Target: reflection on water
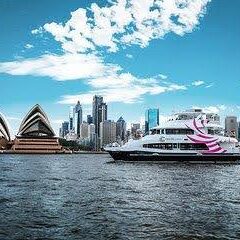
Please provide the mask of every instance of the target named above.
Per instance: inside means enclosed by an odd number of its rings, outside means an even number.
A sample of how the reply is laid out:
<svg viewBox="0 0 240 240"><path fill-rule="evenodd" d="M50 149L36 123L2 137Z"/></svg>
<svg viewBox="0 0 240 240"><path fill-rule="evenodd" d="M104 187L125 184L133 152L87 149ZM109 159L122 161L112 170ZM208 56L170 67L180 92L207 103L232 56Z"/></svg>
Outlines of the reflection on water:
<svg viewBox="0 0 240 240"><path fill-rule="evenodd" d="M240 239L240 165L186 164L126 163L106 163L112 161L108 155L52 155L47 156L15 155L0 155L0 239L152 239Z"/></svg>

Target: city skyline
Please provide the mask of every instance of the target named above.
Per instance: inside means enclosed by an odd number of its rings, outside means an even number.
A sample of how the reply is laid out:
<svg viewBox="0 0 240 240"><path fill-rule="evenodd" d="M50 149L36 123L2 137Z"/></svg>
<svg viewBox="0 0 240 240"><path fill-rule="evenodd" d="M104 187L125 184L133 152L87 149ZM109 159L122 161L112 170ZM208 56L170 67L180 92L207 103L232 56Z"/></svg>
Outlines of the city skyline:
<svg viewBox="0 0 240 240"><path fill-rule="evenodd" d="M70 2L64 1L61 6L57 5L57 1L43 1L39 3L32 3L28 1L0 2L2 31L0 42L1 55L0 60L1 97L0 104L0 112L5 114L15 134L18 130L18 127L27 110L34 104L39 103L48 113L54 129L57 135L60 124L64 121L70 106L75 106L78 100L82 103L84 121L91 110L92 95L99 94L103 96L108 105L109 119L117 120L122 115L129 125L132 122L143 122L145 110L149 108L160 108L160 120L173 112L197 106L219 113L222 117L226 115L234 115L239 118L240 107L238 94L240 82L239 80L240 70L238 66L240 50L239 41L239 29L240 18L238 11L240 5L239 1L216 1L198 0L194 8L184 6L184 12L189 18L184 27L177 23L178 19L185 21L178 8L174 9L166 3L165 8L169 10L171 17L175 14L178 18L173 19L166 15L166 21L171 20L171 28L158 23L157 27L150 25L152 33L141 38L141 31L129 32L129 22L144 27L140 17L146 17L151 20L155 20L155 16L149 12L149 5L141 6L142 16L138 16L138 22L133 22L128 12L134 13L138 6L134 6L130 9L119 3L113 5L104 1L80 1ZM77 20L84 18L85 10L88 18L95 13L93 28L102 24L111 39L101 42L101 38L95 34L91 34L82 39L74 38L74 32L66 29L67 25L76 24ZM105 13L104 20L100 17L106 9L110 11L113 7L127 18L115 19ZM119 33L108 25L110 20L127 27L128 31ZM85 25L77 26L83 32L89 24L89 18ZM62 39L66 37L75 39L71 42ZM117 40L117 35L128 36ZM14 20L9 16L14 14ZM34 10L38 8L38 15Z"/></svg>

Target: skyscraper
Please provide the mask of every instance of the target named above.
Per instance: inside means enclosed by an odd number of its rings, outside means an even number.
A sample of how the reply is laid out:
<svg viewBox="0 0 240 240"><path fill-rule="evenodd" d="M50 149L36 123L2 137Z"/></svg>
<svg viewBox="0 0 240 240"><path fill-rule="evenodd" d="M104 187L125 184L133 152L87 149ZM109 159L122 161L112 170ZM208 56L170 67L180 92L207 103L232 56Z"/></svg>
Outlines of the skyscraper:
<svg viewBox="0 0 240 240"><path fill-rule="evenodd" d="M147 109L145 113L145 133L149 132L150 129L159 125L159 109Z"/></svg>
<svg viewBox="0 0 240 240"><path fill-rule="evenodd" d="M82 123L82 107L79 101L78 101L75 107L75 111L77 119L76 120L76 132L78 137L80 137L80 126Z"/></svg>
<svg viewBox="0 0 240 240"><path fill-rule="evenodd" d="M140 123L132 123L131 126L131 134L133 139L134 137L134 139L138 137L137 134L138 136L138 130L140 130Z"/></svg>
<svg viewBox="0 0 240 240"><path fill-rule="evenodd" d="M107 104L106 103L102 103L100 110L101 114L101 122L105 121L106 119L107 121Z"/></svg>
<svg viewBox="0 0 240 240"><path fill-rule="evenodd" d="M233 116L227 116L225 119L225 132L227 136L231 136L236 138L237 140L238 138L238 126L237 117Z"/></svg>
<svg viewBox="0 0 240 240"><path fill-rule="evenodd" d="M117 139L120 139L120 141L125 141L126 137L126 123L122 116L117 120L116 125L116 133Z"/></svg>
<svg viewBox="0 0 240 240"><path fill-rule="evenodd" d="M95 95L93 98L93 104L92 113L93 123L95 126L95 132L99 138L100 135L100 130L99 132L100 127L100 123L106 120L107 120L107 104L103 102L103 98L104 97Z"/></svg>
<svg viewBox="0 0 240 240"><path fill-rule="evenodd" d="M80 138L83 139L87 139L88 137L88 128L89 124L87 122L83 122L82 124L81 122L80 129Z"/></svg>
<svg viewBox="0 0 240 240"><path fill-rule="evenodd" d="M92 123L88 125L88 137L90 144L95 151L96 149L96 140L95 125Z"/></svg>
<svg viewBox="0 0 240 240"><path fill-rule="evenodd" d="M69 118L69 131L72 133L74 133L74 120L75 114L74 107L70 107Z"/></svg>
<svg viewBox="0 0 240 240"><path fill-rule="evenodd" d="M61 137L65 138L64 137L69 133L69 122L68 121L64 121L62 124L61 131Z"/></svg>
<svg viewBox="0 0 240 240"><path fill-rule="evenodd" d="M115 143L116 141L116 122L110 120L106 120L100 123L100 146L103 147L108 144L111 143Z"/></svg>
<svg viewBox="0 0 240 240"><path fill-rule="evenodd" d="M93 123L93 119L91 115L87 115L87 122L88 124L92 124Z"/></svg>

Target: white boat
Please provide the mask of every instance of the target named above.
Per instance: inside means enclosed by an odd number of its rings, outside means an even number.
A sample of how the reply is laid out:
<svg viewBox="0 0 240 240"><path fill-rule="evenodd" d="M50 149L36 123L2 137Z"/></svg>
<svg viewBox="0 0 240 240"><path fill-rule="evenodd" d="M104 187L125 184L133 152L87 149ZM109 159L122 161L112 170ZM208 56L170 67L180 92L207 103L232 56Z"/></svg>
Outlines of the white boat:
<svg viewBox="0 0 240 240"><path fill-rule="evenodd" d="M195 161L203 162L207 161L218 162L235 161L240 160L240 150L237 139L231 136L224 136L224 130L220 124L220 119L218 115L205 113L199 109L193 109L187 111L175 114L171 119L161 125L151 129L149 134L137 140L131 140L122 146L116 146L106 147L105 150L110 153L110 154L114 160L139 161L144 160L149 161L172 161L170 162L179 161Z"/></svg>

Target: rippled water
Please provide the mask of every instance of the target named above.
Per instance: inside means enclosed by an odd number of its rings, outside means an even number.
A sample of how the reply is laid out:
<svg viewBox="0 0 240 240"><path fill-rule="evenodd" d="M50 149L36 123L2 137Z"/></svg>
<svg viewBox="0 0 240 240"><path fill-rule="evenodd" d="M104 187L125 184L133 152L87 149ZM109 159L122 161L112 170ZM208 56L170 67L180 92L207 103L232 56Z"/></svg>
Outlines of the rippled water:
<svg viewBox="0 0 240 240"><path fill-rule="evenodd" d="M53 155L49 156L31 155L0 155L0 239L117 239L240 239L240 165L189 164L126 163L113 163L108 155Z"/></svg>

